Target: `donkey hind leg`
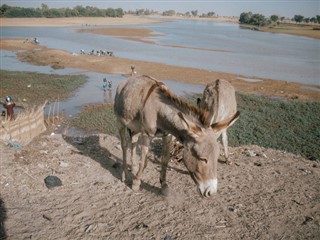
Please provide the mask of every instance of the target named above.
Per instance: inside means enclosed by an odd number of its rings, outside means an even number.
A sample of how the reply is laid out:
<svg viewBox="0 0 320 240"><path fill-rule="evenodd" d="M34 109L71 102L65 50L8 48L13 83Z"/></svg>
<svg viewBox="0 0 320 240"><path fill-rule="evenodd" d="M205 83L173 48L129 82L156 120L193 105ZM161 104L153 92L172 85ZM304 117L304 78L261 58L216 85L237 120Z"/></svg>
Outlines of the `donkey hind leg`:
<svg viewBox="0 0 320 240"><path fill-rule="evenodd" d="M119 128L119 132L121 143L122 150L123 156L123 162L121 170L121 180L122 182L127 181L129 181L129 174L127 164L127 141L126 137L127 127L123 125L120 125Z"/></svg>
<svg viewBox="0 0 320 240"><path fill-rule="evenodd" d="M172 139L172 135L169 134L169 135L164 136L162 139L162 151L161 166L160 181L161 187L161 191L163 195L168 195L168 186L166 180L166 176L168 163L170 159L170 148Z"/></svg>
<svg viewBox="0 0 320 240"><path fill-rule="evenodd" d="M139 190L144 169L145 169L147 159L147 155L149 150L149 144L150 140L148 136L144 134L142 134L141 137L141 156L139 165L139 169L136 175L133 180L132 185L132 189L135 191Z"/></svg>
<svg viewBox="0 0 320 240"><path fill-rule="evenodd" d="M132 174L136 174L137 173L136 158L136 148L137 144L140 134L135 134L130 136L131 144L131 154L130 152L131 166Z"/></svg>

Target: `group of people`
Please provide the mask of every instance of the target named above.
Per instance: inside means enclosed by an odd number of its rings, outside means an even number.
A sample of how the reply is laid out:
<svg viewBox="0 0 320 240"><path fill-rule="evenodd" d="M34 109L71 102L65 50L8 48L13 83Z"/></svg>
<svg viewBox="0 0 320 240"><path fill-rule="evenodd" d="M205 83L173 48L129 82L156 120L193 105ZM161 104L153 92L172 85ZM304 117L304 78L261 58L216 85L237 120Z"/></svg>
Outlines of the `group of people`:
<svg viewBox="0 0 320 240"><path fill-rule="evenodd" d="M37 45L41 44L40 43L37 37L33 38L32 40L27 38L28 39L24 39L26 40L22 43L31 43Z"/></svg>
<svg viewBox="0 0 320 240"><path fill-rule="evenodd" d="M105 78L103 78L103 85L102 86L104 91L109 90L113 89L112 88L112 81L110 80L106 81L108 80Z"/></svg>
<svg viewBox="0 0 320 240"><path fill-rule="evenodd" d="M87 53L90 55L103 56L114 56L113 51L109 50L108 51L106 50L96 50L92 49L91 52ZM81 49L80 52L81 56L82 55L86 54L84 49Z"/></svg>

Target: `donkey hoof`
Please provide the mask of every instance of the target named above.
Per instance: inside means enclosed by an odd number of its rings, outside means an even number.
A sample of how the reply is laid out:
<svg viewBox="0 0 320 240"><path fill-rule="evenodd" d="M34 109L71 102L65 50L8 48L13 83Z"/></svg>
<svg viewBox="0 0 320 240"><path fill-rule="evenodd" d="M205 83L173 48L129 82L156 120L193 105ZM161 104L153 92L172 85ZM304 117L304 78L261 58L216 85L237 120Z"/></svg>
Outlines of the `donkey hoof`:
<svg viewBox="0 0 320 240"><path fill-rule="evenodd" d="M169 196L170 194L170 190L168 186L169 185L165 185L161 187L161 194L165 196Z"/></svg>
<svg viewBox="0 0 320 240"><path fill-rule="evenodd" d="M122 174L121 177L121 182L125 182L126 179L125 174Z"/></svg>
<svg viewBox="0 0 320 240"><path fill-rule="evenodd" d="M132 190L134 191L138 191L140 189L140 185L141 181L138 179L133 179L132 184Z"/></svg>

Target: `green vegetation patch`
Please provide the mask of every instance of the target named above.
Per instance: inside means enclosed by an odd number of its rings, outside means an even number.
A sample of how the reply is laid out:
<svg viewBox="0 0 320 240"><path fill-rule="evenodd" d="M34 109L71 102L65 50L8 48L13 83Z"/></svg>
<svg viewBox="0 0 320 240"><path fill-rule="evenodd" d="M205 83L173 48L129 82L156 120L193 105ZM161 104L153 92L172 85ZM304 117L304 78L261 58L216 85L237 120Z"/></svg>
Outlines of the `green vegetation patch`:
<svg viewBox="0 0 320 240"><path fill-rule="evenodd" d="M269 148L287 151L292 153L299 154L309 159L313 160L320 159L320 150L319 146L320 138L320 102L297 102L281 100L273 100L263 97L241 94L237 94L238 109L241 113L240 119L236 122L234 126L229 129L229 139L230 145L235 146L246 144L253 144Z"/></svg>
<svg viewBox="0 0 320 240"><path fill-rule="evenodd" d="M83 75L66 75L46 74L30 72L26 72L10 71L0 70L1 86L1 97L8 95L12 96L15 101L19 99L20 100L26 99L26 103L31 104L43 104L46 100L50 101L54 101L58 99L64 99L70 96L71 93L87 81L87 77Z"/></svg>
<svg viewBox="0 0 320 240"><path fill-rule="evenodd" d="M262 96L257 96L237 93L238 110L242 113L240 117L234 125L228 129L229 146L252 145L258 145L263 147L281 150L301 155L312 160L320 159L320 150L319 146L320 138L320 102L299 102L267 98ZM195 103L197 98L202 96L196 95L189 99L189 102Z"/></svg>
<svg viewBox="0 0 320 240"><path fill-rule="evenodd" d="M83 111L74 118L70 120L70 125L83 129L87 131L97 131L108 134L113 135L117 134L117 120L113 110L113 104L102 104L100 105L89 105L84 107Z"/></svg>

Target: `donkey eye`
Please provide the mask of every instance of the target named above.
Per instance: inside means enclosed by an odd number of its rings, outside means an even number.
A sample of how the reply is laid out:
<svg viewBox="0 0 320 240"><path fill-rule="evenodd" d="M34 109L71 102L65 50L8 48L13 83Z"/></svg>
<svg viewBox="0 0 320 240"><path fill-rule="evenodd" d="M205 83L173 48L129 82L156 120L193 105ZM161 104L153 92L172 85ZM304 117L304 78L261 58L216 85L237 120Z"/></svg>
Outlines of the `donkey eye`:
<svg viewBox="0 0 320 240"><path fill-rule="evenodd" d="M200 156L200 161L204 161L207 165L208 160L207 162L207 158L201 157Z"/></svg>

